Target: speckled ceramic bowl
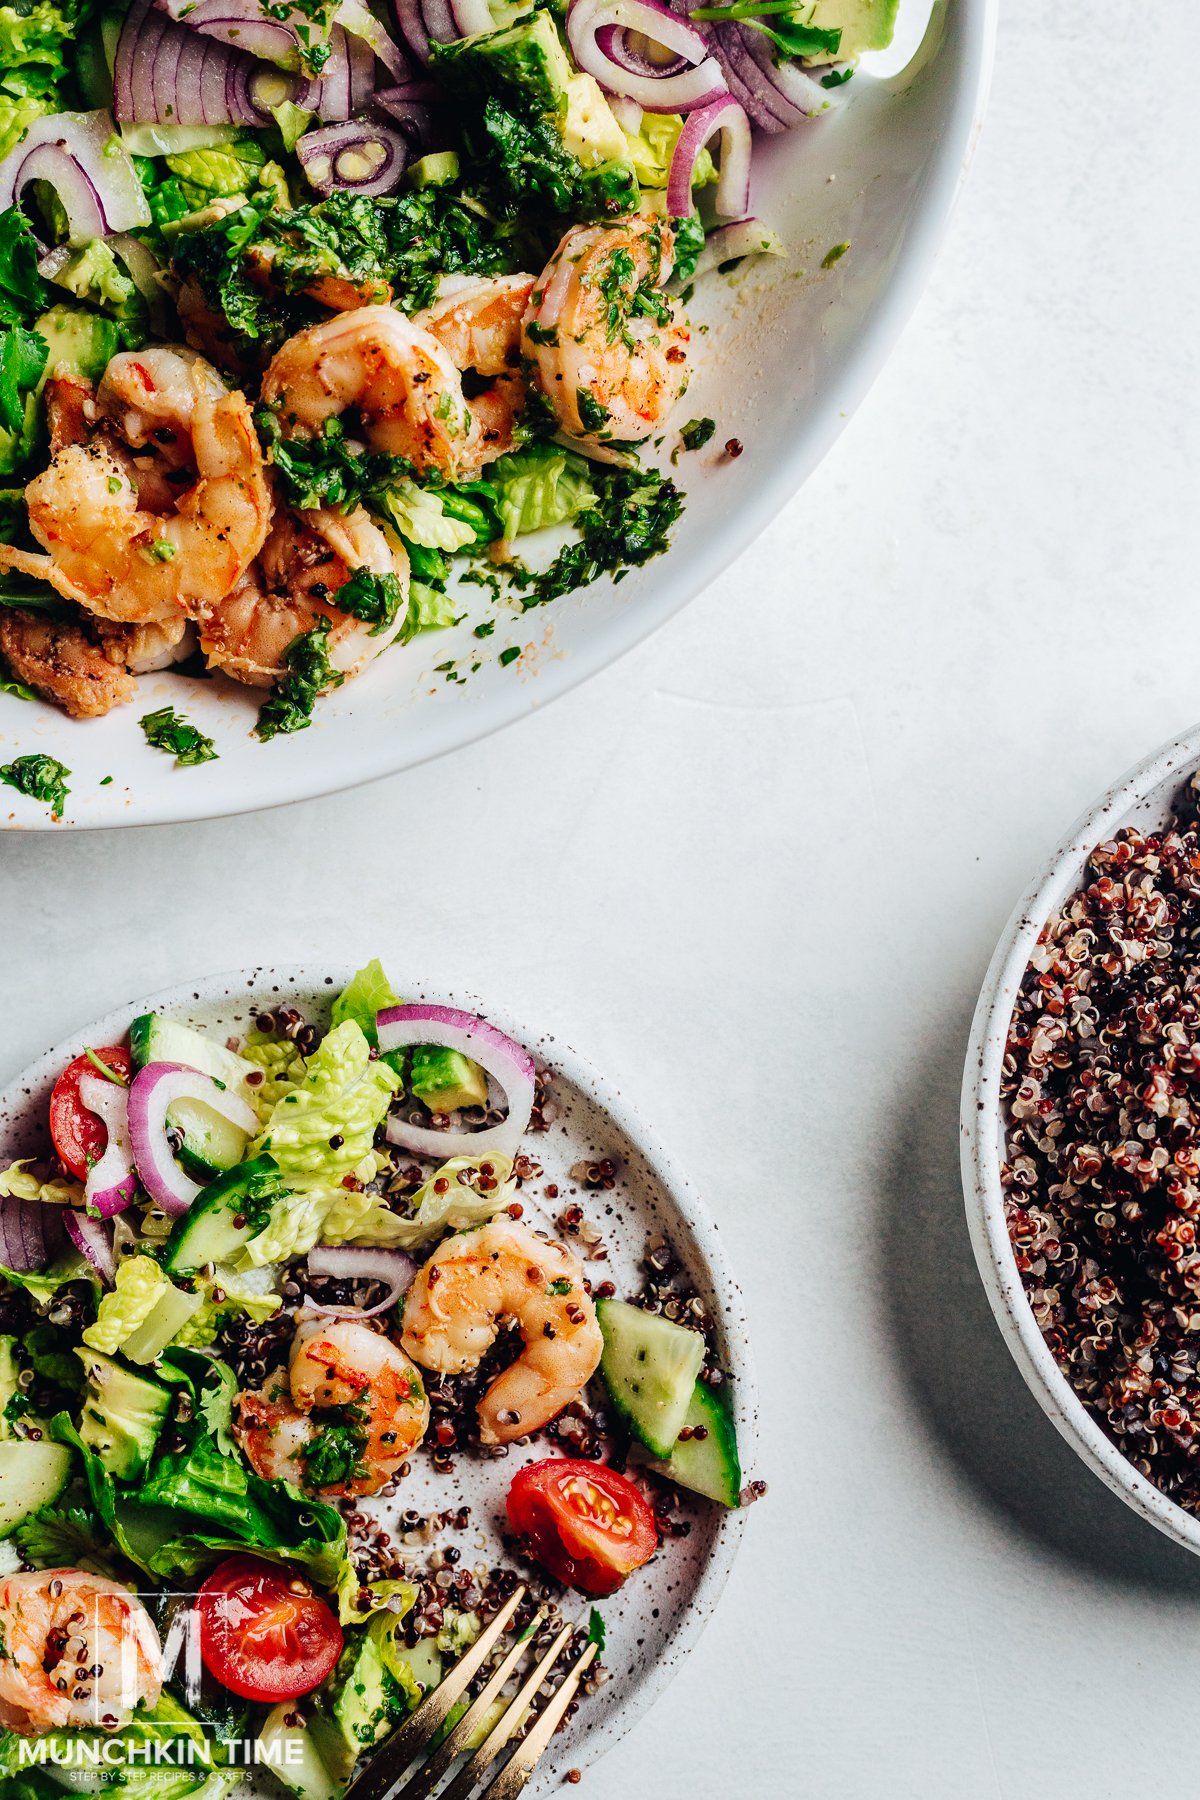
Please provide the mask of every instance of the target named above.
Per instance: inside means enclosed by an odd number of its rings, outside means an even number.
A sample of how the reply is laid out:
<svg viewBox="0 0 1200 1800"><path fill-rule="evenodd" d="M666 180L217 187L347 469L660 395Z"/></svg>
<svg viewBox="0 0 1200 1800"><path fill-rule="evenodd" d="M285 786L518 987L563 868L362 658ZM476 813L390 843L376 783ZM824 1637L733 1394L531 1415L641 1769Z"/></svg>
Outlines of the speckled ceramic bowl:
<svg viewBox="0 0 1200 1800"><path fill-rule="evenodd" d="M732 1376L737 1434L745 1471L754 1469L756 1406L745 1313L739 1288L727 1268L715 1226L685 1179L622 1095L561 1040L537 1035L478 998L410 981L399 988L410 999L430 999L484 1012L554 1071L558 1115L547 1134L526 1140L560 1195L553 1203L540 1200L541 1181L523 1194L527 1217L549 1225L576 1186L568 1172L577 1162L611 1156L620 1166L616 1186L608 1193L580 1193L580 1202L603 1231L609 1260L591 1265L624 1292L640 1286L639 1264L648 1236L666 1236L719 1322L723 1363ZM744 1529L745 1515L698 1499L687 1507L691 1533L665 1543L651 1565L601 1606L607 1629L609 1683L585 1701L573 1726L555 1741L536 1779L542 1792L561 1782L567 1768L587 1766L623 1734L665 1687L711 1616L727 1579ZM330 969L250 969L185 984L130 1003L89 1024L32 1064L0 1094L0 1151L5 1157L45 1150L48 1093L65 1062L86 1047L120 1039L137 1013L159 1009L223 1037L247 1030L255 1012L287 1001L324 1026L330 1001L353 971L337 966ZM470 1504L473 1525L458 1537L464 1563L504 1559L499 1530L508 1484L518 1464L546 1455L545 1442L484 1464L460 1457L452 1475L439 1476L422 1456L393 1501L360 1503L381 1517L413 1506L423 1513ZM578 1609L585 1619L589 1602L578 1596ZM723 1728L715 1712L710 1728Z"/></svg>
<svg viewBox="0 0 1200 1800"><path fill-rule="evenodd" d="M1047 1347L1028 1303L1009 1243L999 1171L1003 1154L1006 1123L1000 1097L1000 1077L1007 1032L1024 972L1045 922L1080 885L1090 851L1126 824L1147 832L1162 826L1182 785L1200 763L1199 726L1141 761L1077 822L1020 901L993 957L976 1011L965 1072L960 1130L963 1179L969 1225L978 1267L1002 1333L1033 1394L1062 1435L1108 1486L1146 1520L1187 1549L1200 1553L1200 1521L1167 1498L1125 1458L1082 1405Z"/></svg>

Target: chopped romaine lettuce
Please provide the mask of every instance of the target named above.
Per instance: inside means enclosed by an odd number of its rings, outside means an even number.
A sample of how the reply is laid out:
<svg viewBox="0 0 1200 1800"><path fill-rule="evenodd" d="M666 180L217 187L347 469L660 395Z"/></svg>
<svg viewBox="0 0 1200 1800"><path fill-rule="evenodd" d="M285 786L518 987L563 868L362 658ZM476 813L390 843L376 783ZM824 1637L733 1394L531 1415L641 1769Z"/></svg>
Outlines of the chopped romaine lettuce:
<svg viewBox="0 0 1200 1800"><path fill-rule="evenodd" d="M432 550L453 553L479 541L476 522L456 517L447 509L440 491L423 487L411 479L404 479L382 489L376 497L376 504L409 544Z"/></svg>
<svg viewBox="0 0 1200 1800"><path fill-rule="evenodd" d="M378 1047L377 1013L400 1003L378 959L374 959L355 974L333 1003L330 1023L335 1027L348 1020L357 1023L372 1048Z"/></svg>
<svg viewBox="0 0 1200 1800"><path fill-rule="evenodd" d="M371 1058L371 1047L360 1025L349 1018L333 1028L306 1063L303 1080L280 1098L250 1154L269 1150L292 1194L285 1208L279 1208L266 1228L249 1242L242 1255L250 1265L261 1265L305 1252L318 1241L325 1216L348 1191L342 1184L349 1175L361 1182L374 1178L373 1137L401 1080L389 1064Z"/></svg>
<svg viewBox="0 0 1200 1800"><path fill-rule="evenodd" d="M598 502L586 460L558 446L538 442L501 457L488 470L488 482L496 491L502 537L509 539L570 521Z"/></svg>
<svg viewBox="0 0 1200 1800"><path fill-rule="evenodd" d="M511 1159L492 1153L486 1159L491 1166L496 1185L484 1192L479 1189L479 1160L465 1157L450 1158L414 1195L414 1214L404 1218L393 1212L378 1197L360 1209L356 1218L331 1213L325 1224L324 1240L330 1243L360 1243L416 1250L432 1243L447 1230L459 1230L484 1222L508 1205L516 1192ZM445 1192L436 1191L443 1180L449 1182Z"/></svg>
<svg viewBox="0 0 1200 1800"><path fill-rule="evenodd" d="M69 75L64 47L77 36L84 7L71 4L55 5L49 0L35 0L32 5L19 0L17 4L0 6L0 90L19 98L36 97L57 98L55 90Z"/></svg>
<svg viewBox="0 0 1200 1800"><path fill-rule="evenodd" d="M6 159L17 146L35 119L54 110L51 102L35 98L10 98L0 91L0 160ZM0 88L4 79L0 75Z"/></svg>
<svg viewBox="0 0 1200 1800"><path fill-rule="evenodd" d="M82 1206L85 1201L81 1185L64 1175L43 1182L30 1172L33 1158L17 1159L0 1173L0 1197L11 1197L50 1204Z"/></svg>
<svg viewBox="0 0 1200 1800"><path fill-rule="evenodd" d="M106 1355L112 1355L142 1326L172 1284L157 1262L148 1256L138 1255L125 1260L117 1266L113 1288L101 1297L95 1321L83 1330L82 1339L89 1347Z"/></svg>
<svg viewBox="0 0 1200 1800"><path fill-rule="evenodd" d="M282 1296L272 1290L270 1278L265 1270L254 1268L239 1272L218 1265L211 1276L197 1276L196 1287L202 1297L201 1304L173 1337L172 1346L195 1347L210 1344L219 1334L225 1322L240 1315L258 1323L272 1317L282 1305Z"/></svg>

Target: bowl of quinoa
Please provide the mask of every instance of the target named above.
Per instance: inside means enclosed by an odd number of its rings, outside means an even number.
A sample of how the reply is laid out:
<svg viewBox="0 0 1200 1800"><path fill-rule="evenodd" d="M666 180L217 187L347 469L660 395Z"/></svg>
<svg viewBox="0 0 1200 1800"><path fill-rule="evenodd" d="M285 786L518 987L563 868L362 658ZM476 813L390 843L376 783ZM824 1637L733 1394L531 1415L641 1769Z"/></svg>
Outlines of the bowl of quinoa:
<svg viewBox="0 0 1200 1800"><path fill-rule="evenodd" d="M961 1126L963 1179L974 1252L996 1319L1032 1392L1067 1441L1120 1497L1173 1540L1200 1553L1200 732L1200 727L1142 761L1079 820L1019 903L994 955L977 1008L965 1073Z"/></svg>

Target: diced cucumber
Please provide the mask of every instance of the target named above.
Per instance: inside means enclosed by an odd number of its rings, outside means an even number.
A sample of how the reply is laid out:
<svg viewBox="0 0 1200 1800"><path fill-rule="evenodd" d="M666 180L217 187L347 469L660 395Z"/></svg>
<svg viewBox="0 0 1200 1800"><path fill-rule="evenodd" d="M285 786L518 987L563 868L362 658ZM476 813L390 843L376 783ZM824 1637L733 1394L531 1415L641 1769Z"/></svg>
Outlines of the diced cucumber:
<svg viewBox="0 0 1200 1800"><path fill-rule="evenodd" d="M186 1272L205 1265L230 1262L261 1226L262 1204L279 1193L279 1167L271 1156L264 1153L220 1175L204 1189L174 1227L165 1247L164 1266L172 1273Z"/></svg>
<svg viewBox="0 0 1200 1800"><path fill-rule="evenodd" d="M152 1013L135 1018L130 1030L131 1052L136 1069L152 1062L175 1062L208 1075L252 1104L252 1090L246 1079L254 1066L231 1051L225 1045L177 1021ZM245 1153L247 1138L243 1132L200 1101L184 1099L174 1102L167 1112L167 1121L184 1135L178 1158L192 1178L203 1181L236 1165Z"/></svg>
<svg viewBox="0 0 1200 1800"><path fill-rule="evenodd" d="M732 1508L739 1507L742 1478L731 1411L724 1395L698 1380L681 1430L694 1434L678 1441L668 1458L654 1463L658 1471L676 1484Z"/></svg>
<svg viewBox="0 0 1200 1800"><path fill-rule="evenodd" d="M121 1346L122 1355L129 1361L139 1365L151 1364L156 1359L204 1302L204 1292L189 1293L171 1285L144 1321Z"/></svg>
<svg viewBox="0 0 1200 1800"><path fill-rule="evenodd" d="M596 1311L605 1343L599 1367L611 1400L632 1435L660 1459L670 1456L683 1425L704 1356L704 1340L700 1334L621 1300L599 1300Z"/></svg>
<svg viewBox="0 0 1200 1800"><path fill-rule="evenodd" d="M289 1724L287 1720L299 1717L294 1702L283 1702L273 1708L266 1718L259 1736L256 1760L268 1767L281 1784L301 1800L334 1800L340 1789L327 1770L305 1724Z"/></svg>
<svg viewBox="0 0 1200 1800"><path fill-rule="evenodd" d="M73 1455L68 1447L45 1439L7 1439L0 1444L0 1539L7 1538L18 1524L55 1501L66 1487Z"/></svg>

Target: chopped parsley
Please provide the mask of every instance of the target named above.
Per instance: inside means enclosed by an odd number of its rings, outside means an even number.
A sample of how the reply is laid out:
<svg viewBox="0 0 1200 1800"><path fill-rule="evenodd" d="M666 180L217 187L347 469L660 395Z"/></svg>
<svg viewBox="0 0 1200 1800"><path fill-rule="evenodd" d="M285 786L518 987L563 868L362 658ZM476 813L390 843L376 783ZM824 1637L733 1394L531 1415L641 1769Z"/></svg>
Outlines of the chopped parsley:
<svg viewBox="0 0 1200 1800"><path fill-rule="evenodd" d="M580 541L563 548L546 570L536 574L518 566L509 569L510 580L521 591L522 604L527 608L544 604L592 582L608 571L619 575L626 565L639 565L669 548L670 532L682 512L682 496L672 481L653 470L596 469L591 474L597 490L597 504L579 515Z"/></svg>
<svg viewBox="0 0 1200 1800"><path fill-rule="evenodd" d="M366 496L412 474L413 466L407 459L376 453L356 454L347 446L344 426L336 416L325 421L318 436L310 439L286 436L278 414L263 406L256 414L256 423L288 503L303 510L324 506L348 510L361 503Z"/></svg>
<svg viewBox="0 0 1200 1800"><path fill-rule="evenodd" d="M520 646L510 646L501 652L497 660L501 666L507 666L517 659L521 653Z"/></svg>
<svg viewBox="0 0 1200 1800"><path fill-rule="evenodd" d="M293 733L308 727L317 697L322 693L340 686L346 677L330 665L328 657L328 639L332 622L323 616L310 630L294 639L283 657L288 671L280 680L275 691L260 709L255 734L263 741L269 741L277 735Z"/></svg>
<svg viewBox="0 0 1200 1800"><path fill-rule="evenodd" d="M606 1643L606 1629L604 1619L595 1607L590 1609L587 1633L587 1642L596 1644L599 1653L603 1653Z"/></svg>
<svg viewBox="0 0 1200 1800"><path fill-rule="evenodd" d="M214 760L218 757L213 741L171 707L167 706L142 717L139 722L148 743L153 747L174 755L177 766L193 766Z"/></svg>
<svg viewBox="0 0 1200 1800"><path fill-rule="evenodd" d="M680 429L680 437L683 449L689 452L700 449L712 439L716 428L715 421L710 417L691 420Z"/></svg>
<svg viewBox="0 0 1200 1800"><path fill-rule="evenodd" d="M348 1485L368 1471L362 1455L369 1441L361 1408L345 1407L331 1410L335 1417L320 1420L317 1436L300 1451L304 1461L306 1483L314 1489Z"/></svg>
<svg viewBox="0 0 1200 1800"><path fill-rule="evenodd" d="M601 431L609 418L609 414L588 388L578 387L576 394L576 403L581 423L585 431L596 434Z"/></svg>
<svg viewBox="0 0 1200 1800"><path fill-rule="evenodd" d="M49 804L54 817L61 819L70 790L65 786L66 778L72 773L59 760L44 754L26 754L5 765L0 766L0 780L26 796Z"/></svg>
<svg viewBox="0 0 1200 1800"><path fill-rule="evenodd" d="M331 603L338 609L371 624L373 635L378 635L392 625L405 598L396 574L378 575L359 568L338 590Z"/></svg>

